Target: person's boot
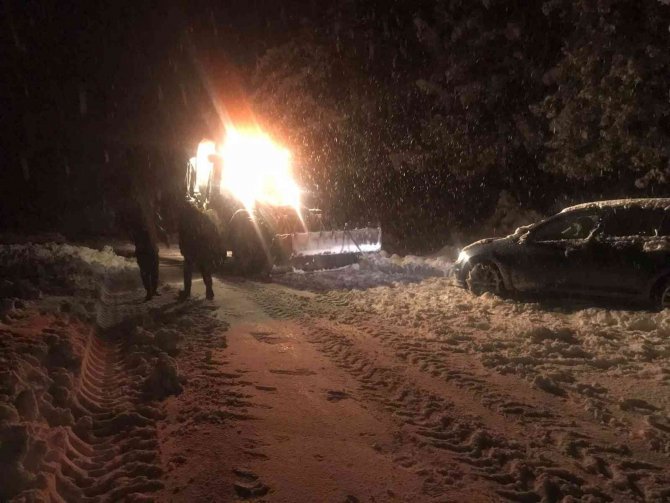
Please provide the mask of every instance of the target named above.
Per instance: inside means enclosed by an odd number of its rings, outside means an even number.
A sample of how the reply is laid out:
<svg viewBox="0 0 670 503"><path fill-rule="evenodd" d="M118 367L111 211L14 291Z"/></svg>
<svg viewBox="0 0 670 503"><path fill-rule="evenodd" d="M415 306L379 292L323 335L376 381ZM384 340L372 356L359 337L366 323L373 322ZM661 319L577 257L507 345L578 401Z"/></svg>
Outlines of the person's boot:
<svg viewBox="0 0 670 503"><path fill-rule="evenodd" d="M180 290L178 293L178 301L182 302L190 298L190 292L184 291L185 290Z"/></svg>
<svg viewBox="0 0 670 503"><path fill-rule="evenodd" d="M214 293L212 288L207 288L206 293L206 299L209 300L213 300L214 298Z"/></svg>
<svg viewBox="0 0 670 503"><path fill-rule="evenodd" d="M147 302L151 300L153 296L154 295L150 292L147 292L146 296L145 297L144 302Z"/></svg>

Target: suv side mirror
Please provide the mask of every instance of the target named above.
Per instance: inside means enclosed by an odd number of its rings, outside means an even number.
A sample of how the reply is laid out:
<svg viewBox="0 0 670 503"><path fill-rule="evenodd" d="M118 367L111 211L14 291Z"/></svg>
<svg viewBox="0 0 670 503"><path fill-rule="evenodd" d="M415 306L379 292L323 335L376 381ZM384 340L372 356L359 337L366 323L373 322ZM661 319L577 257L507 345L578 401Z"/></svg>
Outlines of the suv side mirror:
<svg viewBox="0 0 670 503"><path fill-rule="evenodd" d="M534 240L531 231L527 231L527 232L523 234L518 238L517 242L520 244L532 243Z"/></svg>

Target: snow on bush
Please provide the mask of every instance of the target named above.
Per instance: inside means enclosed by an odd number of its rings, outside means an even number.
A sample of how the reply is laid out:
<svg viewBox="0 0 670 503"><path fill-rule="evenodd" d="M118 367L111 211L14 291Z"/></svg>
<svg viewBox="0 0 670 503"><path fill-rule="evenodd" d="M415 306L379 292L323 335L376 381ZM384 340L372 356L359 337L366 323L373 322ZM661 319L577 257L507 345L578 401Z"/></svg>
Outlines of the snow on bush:
<svg viewBox="0 0 670 503"><path fill-rule="evenodd" d="M500 194L494 213L484 223L483 228L487 230L491 236L501 236L511 234L518 228L541 220L543 216L535 211L522 208L516 199L504 189Z"/></svg>
<svg viewBox="0 0 670 503"><path fill-rule="evenodd" d="M132 260L116 255L108 245L101 251L85 247L56 243L44 244L20 244L0 245L0 276L11 282L18 283L28 281L43 292L58 295L90 295L96 293L105 278L112 276L121 280L132 281L139 276L136 263Z"/></svg>

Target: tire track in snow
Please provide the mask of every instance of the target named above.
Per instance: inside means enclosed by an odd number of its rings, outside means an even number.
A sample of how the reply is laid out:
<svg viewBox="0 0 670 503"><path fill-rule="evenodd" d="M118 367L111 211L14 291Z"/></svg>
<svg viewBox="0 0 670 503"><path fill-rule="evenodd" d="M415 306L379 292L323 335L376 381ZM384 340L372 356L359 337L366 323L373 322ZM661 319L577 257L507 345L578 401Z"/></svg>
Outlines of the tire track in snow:
<svg viewBox="0 0 670 503"><path fill-rule="evenodd" d="M91 329L82 359L81 371L72 403L72 411L76 421L74 427L68 430L67 449L60 461L61 476L57 478L56 491L67 501L152 501L151 494L163 488L156 423L163 415L159 409L142 403L141 397L144 369L128 360L124 345L127 340L115 341L101 336ZM104 330L146 313L150 306L138 303L142 293L140 289L128 290L126 286L116 284L113 276L108 276L103 284L97 310L97 323Z"/></svg>
<svg viewBox="0 0 670 503"><path fill-rule="evenodd" d="M67 316L42 314L30 310L23 318L0 331L0 358L4 363L0 378L3 397L0 435L2 470L0 474L0 499L15 498L19 501L150 501L152 493L162 487L155 420L162 414L156 409L139 401L141 381L136 368L126 362L123 344L100 338L91 326Z"/></svg>
<svg viewBox="0 0 670 503"><path fill-rule="evenodd" d="M669 483L663 472L663 465L636 458L629 446L618 444L611 434L563 407L564 403L550 400L528 400L529 392L522 393L522 400L492 383L489 371L470 363L465 367L440 348L440 344L397 328L384 328L385 320L371 316L352 315L342 308L347 305L323 304L284 289L281 296L267 288L252 287L252 296L271 316L281 319L296 319L303 325L318 348L339 366L359 380L363 397L385 408L402 422L412 442L406 442L408 453L397 458L399 463L425 474L425 491L427 496L445 494L465 476L488 481L500 496L519 501L558 501L558 496L601 501L621 499L656 501L670 496Z"/></svg>
<svg viewBox="0 0 670 503"><path fill-rule="evenodd" d="M59 460L59 468L56 472L55 492L65 501L153 501L152 494L163 488L156 423L163 415L159 409L143 403L141 386L145 377L142 362L129 358L125 346L129 337L124 333L120 334L123 340L117 341L101 336L92 329L88 335L82 359L81 371L70 407L77 423L66 432L65 451ZM107 275L101 288L100 298L96 307L96 322L100 328L107 329L121 325L129 320L139 318L157 305L141 303L143 291L125 283L118 283L113 275Z"/></svg>
<svg viewBox="0 0 670 503"><path fill-rule="evenodd" d="M138 404L139 389L132 381L132 368L125 365L120 344L107 341L91 332L84 355L81 373L72 407L73 414L77 420L74 427L67 432L66 451L60 462L60 475L57 479L56 489L65 501L114 501L125 500L146 501L150 499L149 494L162 488L155 420L160 417L160 412L156 409Z"/></svg>

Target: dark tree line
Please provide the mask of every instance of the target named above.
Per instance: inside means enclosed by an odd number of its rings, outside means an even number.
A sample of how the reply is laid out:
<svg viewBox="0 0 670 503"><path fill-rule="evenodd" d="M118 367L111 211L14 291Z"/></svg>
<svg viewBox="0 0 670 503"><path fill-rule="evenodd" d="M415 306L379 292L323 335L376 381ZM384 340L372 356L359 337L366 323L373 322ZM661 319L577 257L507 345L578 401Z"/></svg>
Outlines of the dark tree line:
<svg viewBox="0 0 670 503"><path fill-rule="evenodd" d="M342 0L307 18L297 17L284 42L269 49L260 59L254 76L257 110L297 152L304 175L324 192L330 208L346 219L377 216L400 240L412 236L442 239L452 228L476 223L490 213L502 189L509 191L524 206L547 212L570 202L605 197L668 195L670 120L670 6L658 0L556 0L536 2L502 0L382 1Z"/></svg>
<svg viewBox="0 0 670 503"><path fill-rule="evenodd" d="M298 175L335 221L380 221L391 239L436 247L455 228L476 225L492 213L501 191L511 193L523 206L548 213L569 202L608 197L668 195L670 144L670 6L667 0L364 0L233 0L222 2L177 0L153 4L141 2L87 3L77 7L6 1L3 39L5 115L0 225L7 227L18 221L55 226L80 217L82 206L97 216L112 197L128 148L143 149L152 188L179 193L181 165L200 138L221 133L220 106L240 98L236 87L247 89L258 120L293 151ZM94 215L86 232L97 230Z"/></svg>

